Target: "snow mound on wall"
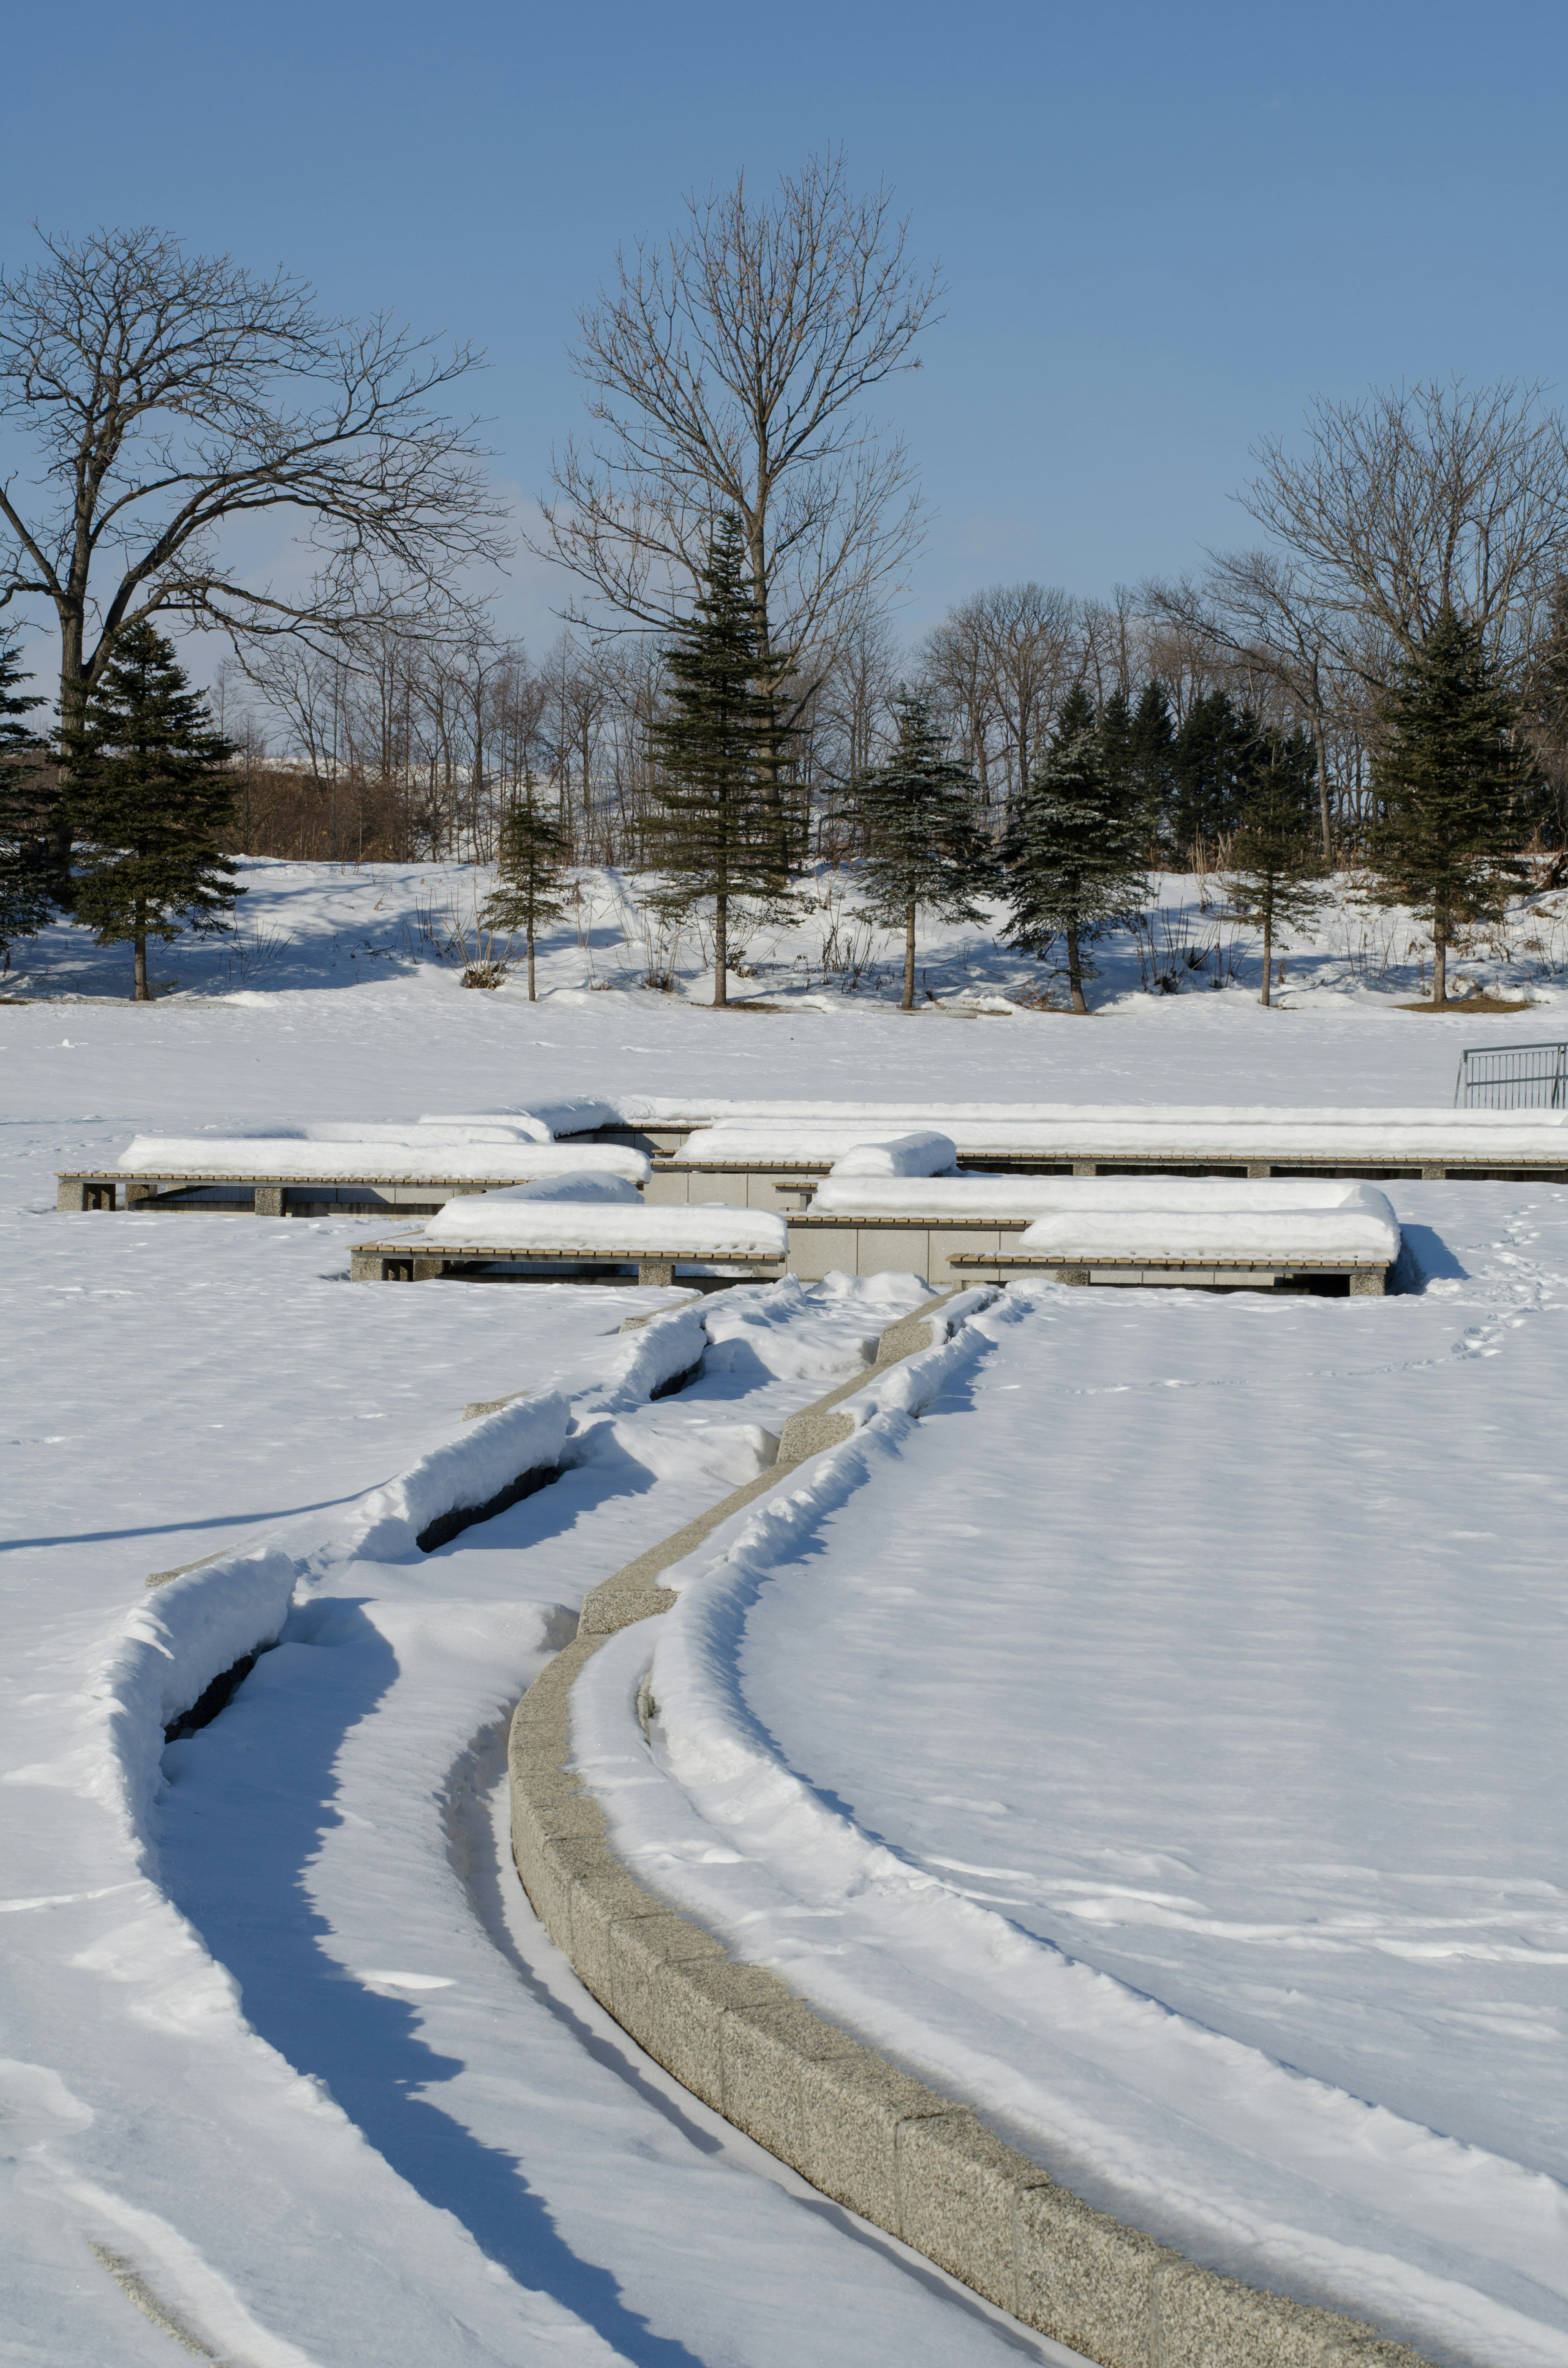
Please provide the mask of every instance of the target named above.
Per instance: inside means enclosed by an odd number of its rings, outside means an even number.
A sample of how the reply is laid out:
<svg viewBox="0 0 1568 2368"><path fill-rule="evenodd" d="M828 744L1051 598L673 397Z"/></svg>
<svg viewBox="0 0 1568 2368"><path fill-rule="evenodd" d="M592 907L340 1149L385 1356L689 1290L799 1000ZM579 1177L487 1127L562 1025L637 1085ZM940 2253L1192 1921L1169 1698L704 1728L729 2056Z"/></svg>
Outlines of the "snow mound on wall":
<svg viewBox="0 0 1568 2368"><path fill-rule="evenodd" d="M610 1413L629 1410L648 1401L660 1387L694 1369L700 1362L709 1344L705 1320L708 1310L700 1304L678 1307L659 1315L633 1334L594 1397L596 1406Z"/></svg>
<svg viewBox="0 0 1568 2368"><path fill-rule="evenodd" d="M349 1553L369 1560L394 1561L415 1554L419 1535L443 1514L485 1505L528 1473L554 1467L560 1463L569 1420L568 1401L559 1392L548 1392L506 1406L468 1426L462 1435L431 1450L395 1479L369 1493L354 1508L346 1526L345 1543Z"/></svg>
<svg viewBox="0 0 1568 2368"><path fill-rule="evenodd" d="M927 1130L856 1144L836 1160L831 1174L842 1177L878 1178L914 1178L932 1176L950 1171L956 1164L956 1148L949 1136Z"/></svg>
<svg viewBox="0 0 1568 2368"><path fill-rule="evenodd" d="M119 1171L148 1176L274 1177L284 1179L342 1178L348 1180L526 1180L588 1169L642 1183L652 1171L645 1155L619 1145L502 1143L492 1144L405 1142L386 1144L298 1139L136 1136L117 1163Z"/></svg>
<svg viewBox="0 0 1568 2368"><path fill-rule="evenodd" d="M100 1682L109 1729L111 1785L119 1792L128 1817L143 1850L149 1846L151 1811L162 1783L159 1768L166 1725L195 1703L211 1682L239 1660L276 1641L289 1611L299 1566L292 1556L277 1546L265 1546L225 1556L164 1584L130 1612Z"/></svg>
<svg viewBox="0 0 1568 2368"><path fill-rule="evenodd" d="M491 1113L432 1114L421 1117L419 1125L500 1124L512 1126L530 1139L543 1141L581 1133L619 1121L619 1107L612 1101L590 1096L568 1096Z"/></svg>
<svg viewBox="0 0 1568 2368"><path fill-rule="evenodd" d="M471 1243L493 1247L631 1256L718 1258L742 1255L782 1259L788 1247L785 1220L767 1212L710 1203L665 1207L600 1206L579 1201L528 1203L513 1195L486 1194L480 1203L469 1199L450 1202L426 1222L424 1237L432 1243Z"/></svg>

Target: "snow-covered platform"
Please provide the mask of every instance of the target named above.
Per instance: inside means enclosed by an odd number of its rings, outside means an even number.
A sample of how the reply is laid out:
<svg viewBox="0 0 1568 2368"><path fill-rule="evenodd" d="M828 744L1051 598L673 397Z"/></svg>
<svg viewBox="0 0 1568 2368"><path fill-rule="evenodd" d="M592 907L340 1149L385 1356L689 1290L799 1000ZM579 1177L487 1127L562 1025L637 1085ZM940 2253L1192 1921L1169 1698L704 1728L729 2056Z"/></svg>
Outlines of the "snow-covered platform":
<svg viewBox="0 0 1568 2368"><path fill-rule="evenodd" d="M599 1281L632 1269L642 1285L668 1286L679 1271L710 1283L776 1279L785 1271L788 1235L783 1219L768 1213L722 1207L675 1209L644 1207L635 1199L539 1198L510 1194L491 1197L483 1210L446 1207L423 1228L386 1239L355 1244L349 1256L352 1281L421 1281L447 1274L510 1273L521 1279ZM581 1179L561 1179L563 1192Z"/></svg>
<svg viewBox="0 0 1568 2368"><path fill-rule="evenodd" d="M870 1104L752 1107L743 1115L694 1121L676 1142L668 1123L598 1131L641 1143L655 1156L649 1199L659 1203L722 1200L746 1206L791 1210L811 1206L815 1185L851 1147L918 1127L937 1129L951 1139L959 1170L998 1175L1313 1177L1374 1181L1402 1178L1568 1181L1568 1112L1236 1107L1017 1106Z"/></svg>
<svg viewBox="0 0 1568 2368"><path fill-rule="evenodd" d="M977 1176L881 1178L835 1175L824 1181L810 1209L790 1219L790 1270L810 1281L837 1270L857 1275L906 1270L938 1287L1036 1272L1064 1282L1290 1290L1381 1296L1401 1247L1400 1226L1385 1196L1365 1183L1323 1178L1265 1181L1175 1178L1090 1179Z"/></svg>
<svg viewBox="0 0 1568 2368"><path fill-rule="evenodd" d="M644 1155L624 1144L536 1142L506 1128L477 1125L370 1128L287 1135L173 1138L136 1137L112 1169L62 1172L57 1176L57 1207L65 1210L252 1210L258 1215L328 1215L359 1210L394 1209L409 1215L435 1212L451 1200L575 1172L592 1171L638 1187L647 1180L651 1165Z"/></svg>

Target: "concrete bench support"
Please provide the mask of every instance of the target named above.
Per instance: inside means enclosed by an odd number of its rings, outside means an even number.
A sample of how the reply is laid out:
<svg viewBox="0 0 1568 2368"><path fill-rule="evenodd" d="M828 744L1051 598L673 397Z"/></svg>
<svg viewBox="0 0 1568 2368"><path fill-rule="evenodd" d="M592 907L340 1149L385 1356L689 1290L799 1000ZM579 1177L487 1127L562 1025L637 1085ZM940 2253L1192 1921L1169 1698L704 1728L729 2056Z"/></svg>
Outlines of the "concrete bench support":
<svg viewBox="0 0 1568 2368"><path fill-rule="evenodd" d="M285 1214L285 1188L278 1184L258 1184L255 1187L254 1201L254 1213L259 1217L280 1218Z"/></svg>

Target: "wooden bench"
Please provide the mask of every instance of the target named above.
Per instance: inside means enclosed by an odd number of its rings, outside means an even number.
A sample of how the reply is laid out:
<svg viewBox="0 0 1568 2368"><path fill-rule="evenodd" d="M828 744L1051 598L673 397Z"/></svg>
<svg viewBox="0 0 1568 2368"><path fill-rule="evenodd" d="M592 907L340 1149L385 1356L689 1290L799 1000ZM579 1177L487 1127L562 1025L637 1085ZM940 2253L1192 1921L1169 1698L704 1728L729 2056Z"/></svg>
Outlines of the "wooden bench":
<svg viewBox="0 0 1568 2368"><path fill-rule="evenodd" d="M479 1228L472 1242L432 1244L423 1231L350 1246L351 1281L414 1281L490 1271L539 1281L613 1281L625 1280L632 1268L640 1287L668 1287L677 1279L704 1290L721 1289L740 1281L776 1281L785 1269L781 1257L722 1251L707 1259L689 1248L670 1247L662 1252L640 1245L561 1250L483 1241ZM714 1271L720 1268L740 1269L733 1273Z"/></svg>

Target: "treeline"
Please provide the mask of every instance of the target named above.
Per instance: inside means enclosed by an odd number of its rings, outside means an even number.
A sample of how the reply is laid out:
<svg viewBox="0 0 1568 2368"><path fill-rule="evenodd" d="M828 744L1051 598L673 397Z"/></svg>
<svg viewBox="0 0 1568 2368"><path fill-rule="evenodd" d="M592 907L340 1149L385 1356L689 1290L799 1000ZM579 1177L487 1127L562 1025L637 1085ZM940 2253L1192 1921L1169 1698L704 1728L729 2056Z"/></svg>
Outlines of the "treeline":
<svg viewBox="0 0 1568 2368"><path fill-rule="evenodd" d="M1028 583L994 588L960 604L918 644L902 647L885 618L859 623L832 649L800 658L779 688L792 725L783 774L797 861L847 860L859 851L842 801L845 785L894 746L899 694L918 696L947 747L974 780L978 825L998 844L1016 814L1034 765L1071 700L1086 697L1102 720L1108 761L1138 816L1142 860L1176 872L1220 868L1260 776L1287 768L1313 811L1320 840L1336 861L1359 861L1377 814L1372 776L1381 697L1344 698L1328 714L1305 712L1264 665L1226 650L1160 586L1104 604ZM520 642L436 646L391 624L341 642L333 655L291 651L222 674L212 700L217 722L235 743L236 813L225 842L236 852L315 861L494 860L504 814L530 773L549 798L577 863L647 868L659 796L657 746L668 714L668 683L656 643L596 643L568 630L536 661ZM1518 702L1518 728L1537 755L1532 786L1517 807L1519 845L1561 851L1568 842L1568 766L1559 685L1568 685L1568 593Z"/></svg>

